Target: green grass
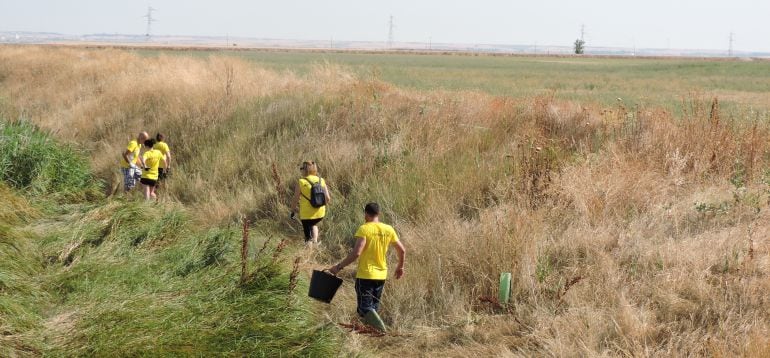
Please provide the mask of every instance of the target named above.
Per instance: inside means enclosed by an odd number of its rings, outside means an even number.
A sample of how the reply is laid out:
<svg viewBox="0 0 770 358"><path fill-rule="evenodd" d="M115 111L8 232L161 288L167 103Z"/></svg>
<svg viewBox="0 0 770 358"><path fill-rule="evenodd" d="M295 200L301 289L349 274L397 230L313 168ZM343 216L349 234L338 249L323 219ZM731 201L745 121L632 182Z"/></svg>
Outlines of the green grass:
<svg viewBox="0 0 770 358"><path fill-rule="evenodd" d="M307 73L314 64L325 63L339 64L350 68L360 75L372 75L400 87L422 90L477 90L497 95L517 97L535 95L554 91L557 98L611 104L621 97L629 104L641 103L677 107L680 103L680 98L694 92L724 96L727 102L743 103L770 109L770 101L763 94L770 91L770 61L716 61L681 59L626 59L598 58L529 57L385 54L240 51L165 51L164 54L187 56L201 56L224 55L245 58L267 68ZM144 55L158 55L158 51L141 50Z"/></svg>
<svg viewBox="0 0 770 358"><path fill-rule="evenodd" d="M50 216L30 221L25 228L0 226L0 327L14 339L10 342L0 341L0 355L6 356L25 353L59 356L137 356L206 356L219 355L267 357L298 356L318 357L334 355L336 339L331 326L319 325L307 299L300 298L307 286L302 281L294 292L289 292L289 276L284 269L287 254L278 254L278 260L273 260L273 244L257 260L251 262L252 280L243 285L240 281L240 231L232 226L208 229L195 228L183 208L130 201L112 201L86 210L70 210L63 216ZM255 229L251 253L266 240Z"/></svg>
<svg viewBox="0 0 770 358"><path fill-rule="evenodd" d="M180 355L327 356L333 353L333 340L327 327L316 327L315 317L304 302L287 293L289 278L280 268L246 285L239 284L239 231L232 227L193 232L189 230L190 223L181 208L165 208L149 204L128 202L102 208L107 213L92 213L88 215L109 216L108 220L88 229L83 237L73 238L85 242L73 255L71 268L53 275L46 286L62 300L56 307L56 315L74 315L74 334L52 349L51 353L102 356L118 351L127 356L146 354L151 351L153 355ZM49 246L55 253L60 242L52 240ZM64 228L65 233L77 231L72 228Z"/></svg>
<svg viewBox="0 0 770 358"><path fill-rule="evenodd" d="M56 143L50 135L38 129L27 121L8 122L0 121L0 181L4 181L14 187L34 195L51 195L65 199L85 198L91 196L97 196L101 188L101 184L91 173L90 163L82 153L72 146Z"/></svg>
<svg viewBox="0 0 770 358"><path fill-rule="evenodd" d="M291 293L286 261L290 255L277 249L274 242L257 258L255 254L267 238L256 229L251 231L250 278L246 283L240 281L240 228L235 224L212 227L197 225L184 207L174 204L160 204L122 199L92 199L81 203L60 205L57 189L73 193L84 186L71 179L40 187L49 196L42 196L28 189L38 176L21 181L13 170L4 178L17 189L11 189L0 181L0 198L4 204L0 209L0 333L0 356L202 356L313 357L334 356L338 350L333 326L319 324L308 299L302 297L307 287L303 280ZM61 159L68 156L73 163L86 160L79 154L52 141L29 125L6 125L4 138L16 143L22 158L32 163L51 158ZM22 144L31 137L38 141L37 150L30 150Z"/></svg>

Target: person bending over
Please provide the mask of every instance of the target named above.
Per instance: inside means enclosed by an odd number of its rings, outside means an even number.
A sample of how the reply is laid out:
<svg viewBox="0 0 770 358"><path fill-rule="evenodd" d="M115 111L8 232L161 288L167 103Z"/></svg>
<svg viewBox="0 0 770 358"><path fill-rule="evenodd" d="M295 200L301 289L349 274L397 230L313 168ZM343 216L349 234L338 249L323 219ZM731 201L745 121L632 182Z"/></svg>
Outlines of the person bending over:
<svg viewBox="0 0 770 358"><path fill-rule="evenodd" d="M124 151L121 156L121 171L123 175L124 189L126 193L132 190L136 185L137 178L141 176L141 171L138 166L141 162L140 153L142 143L149 137L148 133L143 131L139 133L136 140L131 140Z"/></svg>

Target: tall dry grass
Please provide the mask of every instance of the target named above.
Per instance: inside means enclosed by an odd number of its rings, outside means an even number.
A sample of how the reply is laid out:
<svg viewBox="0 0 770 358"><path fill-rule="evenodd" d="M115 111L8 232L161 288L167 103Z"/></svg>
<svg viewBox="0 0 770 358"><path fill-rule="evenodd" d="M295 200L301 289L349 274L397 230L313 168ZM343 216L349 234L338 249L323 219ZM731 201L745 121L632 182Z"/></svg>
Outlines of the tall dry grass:
<svg viewBox="0 0 770 358"><path fill-rule="evenodd" d="M770 354L770 307L765 298L769 283L768 218L770 187L769 116L748 110L729 115L720 112L717 99L690 97L683 104L685 116L675 117L669 109L617 106L602 108L589 104L559 102L548 95L534 98L501 98L474 92L406 91L369 77L356 77L333 65L320 65L307 76L267 71L241 61L223 58L141 57L123 51L5 47L0 50L0 91L7 104L2 111L22 116L90 149L95 166L102 177L113 175L120 150L138 129L167 132L178 164L165 194L195 209L201 220L220 222L246 215L262 226L290 234L283 183L293 183L300 159L316 158L336 197L322 229L326 248L316 255L322 265L342 256L360 219L361 204L370 200L380 201L410 250L405 279L388 283L382 315L400 335L376 340L349 334L347 353L375 350L386 355L548 355L761 356ZM499 272L513 272L513 304L502 308L478 298L495 295ZM347 288L326 314L333 323L352 319L354 299Z"/></svg>

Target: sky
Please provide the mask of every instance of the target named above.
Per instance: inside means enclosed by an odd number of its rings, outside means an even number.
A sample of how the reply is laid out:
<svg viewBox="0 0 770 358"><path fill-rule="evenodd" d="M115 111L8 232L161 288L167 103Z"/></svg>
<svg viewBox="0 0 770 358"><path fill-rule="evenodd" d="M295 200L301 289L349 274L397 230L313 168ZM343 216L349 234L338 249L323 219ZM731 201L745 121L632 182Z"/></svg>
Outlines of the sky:
<svg viewBox="0 0 770 358"><path fill-rule="evenodd" d="M146 27L144 16L149 5L157 9L152 33L156 35L203 35L283 39L352 41L386 41L388 37L388 19L391 14L395 20L394 38L396 42L423 42L465 44L502 44L570 46L579 35L581 26L585 25L587 46L726 50L729 45L730 32L734 33L734 48L738 50L770 52L770 0L577 0L508 1L496 0L395 0L379 1L353 0L229 0L207 1L185 0L0 0L0 31L53 32L74 35L101 33L144 34Z"/></svg>

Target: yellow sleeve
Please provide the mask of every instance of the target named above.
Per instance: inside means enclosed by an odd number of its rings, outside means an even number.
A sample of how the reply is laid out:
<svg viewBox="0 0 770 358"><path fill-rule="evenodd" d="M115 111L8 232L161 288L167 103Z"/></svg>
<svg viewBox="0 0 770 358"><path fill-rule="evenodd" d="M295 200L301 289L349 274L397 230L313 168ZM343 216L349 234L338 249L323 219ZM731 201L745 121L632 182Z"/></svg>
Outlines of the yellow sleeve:
<svg viewBox="0 0 770 358"><path fill-rule="evenodd" d="M357 238L366 238L367 236L367 231L364 225L361 225L357 230L354 236Z"/></svg>
<svg viewBox="0 0 770 358"><path fill-rule="evenodd" d="M127 149L128 151L133 152L137 149L138 145L139 144L135 141L130 141L127 147Z"/></svg>
<svg viewBox="0 0 770 358"><path fill-rule="evenodd" d="M398 235L397 234L395 230L396 229L391 228L392 235L391 244L399 241Z"/></svg>

